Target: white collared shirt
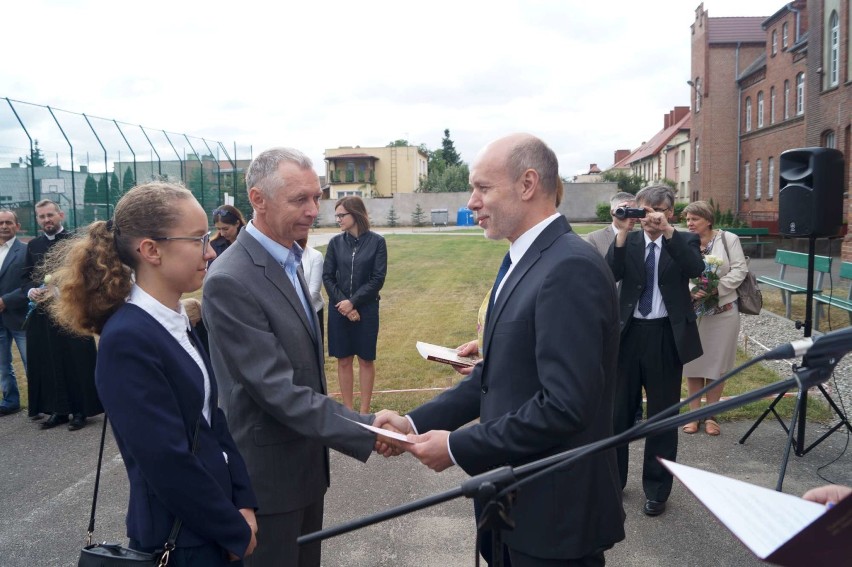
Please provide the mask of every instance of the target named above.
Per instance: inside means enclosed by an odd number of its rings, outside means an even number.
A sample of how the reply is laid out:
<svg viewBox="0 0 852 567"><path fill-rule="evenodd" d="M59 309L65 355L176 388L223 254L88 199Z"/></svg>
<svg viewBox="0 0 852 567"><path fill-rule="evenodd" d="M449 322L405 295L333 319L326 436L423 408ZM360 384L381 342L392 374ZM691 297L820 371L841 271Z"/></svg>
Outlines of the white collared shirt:
<svg viewBox="0 0 852 567"><path fill-rule="evenodd" d="M509 269L501 281L495 294L495 303L503 286L519 261L523 258L524 255L535 240L554 220L561 216L561 213L555 213L541 221L529 229L514 241L511 245L509 251L511 262Z"/></svg>
<svg viewBox="0 0 852 567"><path fill-rule="evenodd" d="M16 240L16 237L13 237L6 242L0 245L0 266L2 266L5 259L12 247Z"/></svg>
<svg viewBox="0 0 852 567"><path fill-rule="evenodd" d="M179 312L169 308L157 300L136 284L134 284L127 302L137 306L145 311L161 324L165 329L195 361L203 375L204 401L202 413L206 421L210 424L210 402L211 390L210 379L202 357L189 337L188 333L191 328L191 324L182 303L178 302Z"/></svg>
<svg viewBox="0 0 852 567"><path fill-rule="evenodd" d="M654 241L655 266L654 275L652 305L652 309L647 315L643 315L639 312L638 301L633 314L633 318L644 319L655 319L669 316L668 315L659 287L659 264L661 251L664 235L660 234L657 239L652 241L648 236L647 232L643 231L645 252L643 255L643 260L647 259L647 248L650 243Z"/></svg>

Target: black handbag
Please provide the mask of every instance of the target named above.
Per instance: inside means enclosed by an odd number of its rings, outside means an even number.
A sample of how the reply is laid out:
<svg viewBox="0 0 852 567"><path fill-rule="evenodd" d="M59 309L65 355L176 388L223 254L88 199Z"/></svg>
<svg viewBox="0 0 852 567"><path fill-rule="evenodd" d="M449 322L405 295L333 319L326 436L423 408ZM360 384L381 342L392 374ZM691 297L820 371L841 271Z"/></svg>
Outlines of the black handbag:
<svg viewBox="0 0 852 567"><path fill-rule="evenodd" d="M152 553L142 552L125 547L119 544L105 543L91 543L94 531L96 505L105 440L105 436L108 418L104 413L103 427L97 464L97 468L89 524L87 532L86 545L82 548L78 562L78 567L128 567L137 566L164 567L168 564L170 552L175 548L175 544L181 525L181 520L177 518L162 551ZM194 455L197 448L200 422L200 416L195 428L192 449Z"/></svg>

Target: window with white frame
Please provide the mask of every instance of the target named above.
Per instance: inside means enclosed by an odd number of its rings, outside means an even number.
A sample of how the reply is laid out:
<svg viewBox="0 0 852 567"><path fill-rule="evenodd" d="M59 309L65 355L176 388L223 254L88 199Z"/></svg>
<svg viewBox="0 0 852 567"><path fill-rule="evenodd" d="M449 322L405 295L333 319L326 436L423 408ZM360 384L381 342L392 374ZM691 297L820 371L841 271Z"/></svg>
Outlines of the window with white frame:
<svg viewBox="0 0 852 567"><path fill-rule="evenodd" d="M761 129L764 125L764 95L763 91L760 91L757 96L757 127Z"/></svg>
<svg viewBox="0 0 852 567"><path fill-rule="evenodd" d="M789 38L788 31L788 23L784 22L782 26L782 48L786 49L787 48L789 43L788 38Z"/></svg>
<svg viewBox="0 0 852 567"><path fill-rule="evenodd" d="M774 167L774 159L771 155L768 159L768 165L767 188L767 199L772 201L774 194L774 178L775 174Z"/></svg>
<svg viewBox="0 0 852 567"><path fill-rule="evenodd" d="M773 30L771 34L771 54L772 56L776 55L777 51L777 31Z"/></svg>
<svg viewBox="0 0 852 567"><path fill-rule="evenodd" d="M697 77L694 83L695 91L695 111L699 113L701 106L701 79Z"/></svg>
<svg viewBox="0 0 852 567"><path fill-rule="evenodd" d="M829 43L828 50L828 83L830 87L837 86L839 82L840 34L839 23L839 17L837 11L833 11L829 20L829 30L828 39Z"/></svg>
<svg viewBox="0 0 852 567"><path fill-rule="evenodd" d="M834 130L828 130L823 133L822 138L822 143L823 147L829 148L836 149L836 136Z"/></svg>
<svg viewBox="0 0 852 567"><path fill-rule="evenodd" d="M747 96L745 103L745 131L750 133L752 126L751 128L752 120L752 105L751 98Z"/></svg>
<svg viewBox="0 0 852 567"><path fill-rule="evenodd" d="M744 168L744 199L748 201L750 194L750 163L745 161Z"/></svg>
<svg viewBox="0 0 852 567"><path fill-rule="evenodd" d="M695 141L694 152L694 172L699 172L700 158L700 143L697 137Z"/></svg>
<svg viewBox="0 0 852 567"><path fill-rule="evenodd" d="M788 119L790 116L789 112L790 90L790 84L789 80L784 80L784 92L783 96L784 112L784 120Z"/></svg>
<svg viewBox="0 0 852 567"><path fill-rule="evenodd" d="M757 159L755 163L755 200L760 200L762 196L762 159Z"/></svg>
<svg viewBox="0 0 852 567"><path fill-rule="evenodd" d="M774 124L775 120L775 114L776 92L774 86L770 88L770 103L769 120L770 124Z"/></svg>
<svg viewBox="0 0 852 567"><path fill-rule="evenodd" d="M796 114L801 116L804 112L804 99L805 91L804 93L805 74L802 72L797 75L796 80Z"/></svg>

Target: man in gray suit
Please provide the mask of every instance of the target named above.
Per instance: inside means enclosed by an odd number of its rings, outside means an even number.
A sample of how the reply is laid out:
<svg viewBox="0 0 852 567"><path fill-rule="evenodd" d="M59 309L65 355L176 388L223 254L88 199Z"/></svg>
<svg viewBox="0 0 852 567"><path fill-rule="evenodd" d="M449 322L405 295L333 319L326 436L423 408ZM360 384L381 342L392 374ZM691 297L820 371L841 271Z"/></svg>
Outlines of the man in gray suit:
<svg viewBox="0 0 852 567"><path fill-rule="evenodd" d="M20 227L16 214L9 210L0 210L0 390L2 390L2 402L0 402L0 417L20 412L20 399L16 376L12 363L12 341L16 344L26 370L26 334L22 327L26 315L28 301L20 286L26 255L26 245L16 239L16 234Z"/></svg>
<svg viewBox="0 0 852 567"><path fill-rule="evenodd" d="M203 319L209 331L212 363L219 386L221 404L238 447L245 460L258 501L258 548L244 563L249 566L320 566L320 542L299 548L297 536L322 529L323 497L330 483L328 447L365 462L374 448L375 436L341 417L371 424L374 416L355 413L327 396L322 344L318 322L300 266L302 249L294 241L306 237L318 213L321 188L309 158L295 149L275 148L263 152L252 161L246 173L246 185L254 216L235 241L211 266L204 285Z"/></svg>
<svg viewBox="0 0 852 567"><path fill-rule="evenodd" d="M596 248L601 255L605 257L617 233L622 226L628 226L631 231L635 223L635 219L618 219L615 215L615 210L620 207L635 207L635 196L626 192L618 192L610 199L610 212L613 223L609 226L590 233L586 236L586 240Z"/></svg>

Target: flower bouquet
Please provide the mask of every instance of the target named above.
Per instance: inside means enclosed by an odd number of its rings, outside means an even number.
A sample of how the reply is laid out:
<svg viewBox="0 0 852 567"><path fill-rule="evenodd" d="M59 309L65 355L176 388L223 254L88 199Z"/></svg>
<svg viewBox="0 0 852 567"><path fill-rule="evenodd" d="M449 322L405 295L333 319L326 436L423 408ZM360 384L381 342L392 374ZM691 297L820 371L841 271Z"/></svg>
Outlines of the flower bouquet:
<svg viewBox="0 0 852 567"><path fill-rule="evenodd" d="M706 295L702 298L694 301L696 313L699 317L703 315L714 311L718 305L719 297L717 291L719 280L718 270L722 263L722 259L717 256L711 255L704 255L705 268L701 275L691 280L694 285L696 290L704 291Z"/></svg>

